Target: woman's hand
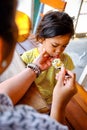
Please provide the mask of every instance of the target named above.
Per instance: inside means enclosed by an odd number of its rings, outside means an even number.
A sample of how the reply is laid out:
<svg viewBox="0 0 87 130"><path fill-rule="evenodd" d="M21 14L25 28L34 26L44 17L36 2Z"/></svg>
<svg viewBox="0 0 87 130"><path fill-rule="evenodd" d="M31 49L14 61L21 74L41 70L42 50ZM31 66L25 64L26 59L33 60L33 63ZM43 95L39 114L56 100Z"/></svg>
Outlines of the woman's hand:
<svg viewBox="0 0 87 130"><path fill-rule="evenodd" d="M58 121L62 123L64 123L65 114L65 110L66 106L75 93L77 92L75 78L75 74L74 74L71 72L67 70L66 71L64 67L62 67L61 71L56 75L56 79L58 80L55 87L53 91L53 98L52 103L51 112L50 116Z"/></svg>
<svg viewBox="0 0 87 130"><path fill-rule="evenodd" d="M44 49L43 52L35 59L33 63L40 67L41 71L44 70L48 69L51 65L53 58L51 57L50 56Z"/></svg>
<svg viewBox="0 0 87 130"><path fill-rule="evenodd" d="M56 80L58 80L53 92L53 97L61 103L59 104L63 104L63 107L65 105L66 107L66 105L72 97L77 91L75 78L75 74L74 74L70 71L64 69L66 68L62 67L61 71L56 75Z"/></svg>

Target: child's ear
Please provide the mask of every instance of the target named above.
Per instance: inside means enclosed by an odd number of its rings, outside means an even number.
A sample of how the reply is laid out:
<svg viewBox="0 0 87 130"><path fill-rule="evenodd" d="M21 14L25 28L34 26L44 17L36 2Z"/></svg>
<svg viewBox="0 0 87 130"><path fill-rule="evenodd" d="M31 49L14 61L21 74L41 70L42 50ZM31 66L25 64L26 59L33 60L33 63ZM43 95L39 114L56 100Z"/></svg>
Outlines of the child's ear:
<svg viewBox="0 0 87 130"><path fill-rule="evenodd" d="M40 44L41 42L42 44L45 39L44 38L40 38L39 40Z"/></svg>

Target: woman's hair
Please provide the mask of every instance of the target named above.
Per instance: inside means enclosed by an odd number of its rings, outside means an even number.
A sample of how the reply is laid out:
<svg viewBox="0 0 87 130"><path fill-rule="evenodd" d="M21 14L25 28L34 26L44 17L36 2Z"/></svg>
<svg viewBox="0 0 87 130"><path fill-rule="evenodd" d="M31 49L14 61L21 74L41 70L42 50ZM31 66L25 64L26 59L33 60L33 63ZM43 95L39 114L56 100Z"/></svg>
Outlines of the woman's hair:
<svg viewBox="0 0 87 130"><path fill-rule="evenodd" d="M54 12L50 12L46 14L43 16L37 29L36 35L36 39L38 40L42 38L44 39L47 38L51 38L59 35L63 35L70 34L70 36L73 36L74 32L74 30L73 19L66 13L65 12L53 11Z"/></svg>
<svg viewBox="0 0 87 130"><path fill-rule="evenodd" d="M10 46L8 47L10 47L15 44L16 44L17 37L18 33L17 27L15 21L15 17L17 2L17 0L6 0L8 1L4 0L0 0L0 37L2 37L4 41L8 44L10 44Z"/></svg>

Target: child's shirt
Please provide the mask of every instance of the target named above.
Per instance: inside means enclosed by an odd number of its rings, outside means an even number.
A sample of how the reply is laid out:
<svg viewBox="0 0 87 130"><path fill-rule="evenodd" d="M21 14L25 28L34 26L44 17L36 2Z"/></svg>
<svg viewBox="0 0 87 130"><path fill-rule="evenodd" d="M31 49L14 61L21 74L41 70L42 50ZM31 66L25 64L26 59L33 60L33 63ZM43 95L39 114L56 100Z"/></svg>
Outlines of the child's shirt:
<svg viewBox="0 0 87 130"><path fill-rule="evenodd" d="M60 70L56 70L52 65L48 70L43 71L38 78L36 78L35 82L41 94L48 104L51 104L52 100L52 96L54 85L55 87L56 81L55 77L56 73ZM34 49L24 52L22 56L21 55L22 60L27 64L30 63L34 62L33 61L39 54L38 48L34 48ZM63 63L66 69L70 70L74 69L74 65L71 58L70 57L70 56L64 53L61 55L61 60Z"/></svg>

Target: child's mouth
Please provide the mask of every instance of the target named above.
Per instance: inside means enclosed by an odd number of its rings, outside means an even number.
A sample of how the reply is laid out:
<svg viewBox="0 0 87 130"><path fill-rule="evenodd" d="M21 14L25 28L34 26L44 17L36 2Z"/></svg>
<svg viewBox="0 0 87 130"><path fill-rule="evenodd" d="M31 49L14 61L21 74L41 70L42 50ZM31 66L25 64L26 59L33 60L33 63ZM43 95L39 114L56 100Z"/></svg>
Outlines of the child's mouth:
<svg viewBox="0 0 87 130"><path fill-rule="evenodd" d="M60 56L58 55L54 56L50 56L55 59L56 58L60 58Z"/></svg>

